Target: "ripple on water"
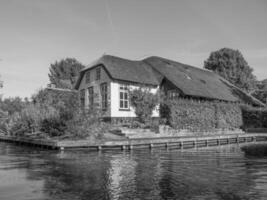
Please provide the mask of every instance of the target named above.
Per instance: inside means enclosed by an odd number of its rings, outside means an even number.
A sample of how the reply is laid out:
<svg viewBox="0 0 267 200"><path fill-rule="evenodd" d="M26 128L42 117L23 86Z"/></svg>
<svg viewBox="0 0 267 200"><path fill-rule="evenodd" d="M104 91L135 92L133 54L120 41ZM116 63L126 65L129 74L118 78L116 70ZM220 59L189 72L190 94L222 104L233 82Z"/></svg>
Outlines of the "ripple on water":
<svg viewBox="0 0 267 200"><path fill-rule="evenodd" d="M267 159L264 153L267 145L243 147L241 148L236 145L210 148L181 150L175 149L170 150L154 149L153 151L145 150L136 150L129 152L103 151L105 152L74 151L68 152L40 151L29 148L21 147L0 143L0 199L10 200L15 199L72 199L185 199L267 199ZM254 152L260 152L259 155Z"/></svg>

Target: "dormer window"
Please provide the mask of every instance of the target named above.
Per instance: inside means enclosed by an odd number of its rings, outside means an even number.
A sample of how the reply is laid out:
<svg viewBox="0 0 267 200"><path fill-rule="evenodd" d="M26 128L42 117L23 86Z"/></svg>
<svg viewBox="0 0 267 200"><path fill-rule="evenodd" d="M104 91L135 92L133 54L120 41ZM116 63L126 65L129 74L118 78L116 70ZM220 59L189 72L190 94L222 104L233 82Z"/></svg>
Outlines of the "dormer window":
<svg viewBox="0 0 267 200"><path fill-rule="evenodd" d="M96 69L96 80L100 80L101 76L101 68L100 67Z"/></svg>

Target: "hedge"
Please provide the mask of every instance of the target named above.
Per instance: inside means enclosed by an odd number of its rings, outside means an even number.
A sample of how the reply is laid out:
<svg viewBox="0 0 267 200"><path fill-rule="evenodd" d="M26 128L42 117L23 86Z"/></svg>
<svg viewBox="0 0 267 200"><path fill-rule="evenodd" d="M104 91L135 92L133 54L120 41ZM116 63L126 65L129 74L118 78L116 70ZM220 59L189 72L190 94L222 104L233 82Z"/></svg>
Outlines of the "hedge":
<svg viewBox="0 0 267 200"><path fill-rule="evenodd" d="M243 118L244 124L244 128L267 128L267 109L265 108L255 108L247 105L243 105L241 106Z"/></svg>
<svg viewBox="0 0 267 200"><path fill-rule="evenodd" d="M171 126L175 129L187 129L193 131L210 131L216 129L230 129L228 130L239 128L243 125L242 117L242 113L239 105L238 104L218 102L204 101L200 101L180 98L175 100L169 100L161 106L161 117L166 118L167 122Z"/></svg>

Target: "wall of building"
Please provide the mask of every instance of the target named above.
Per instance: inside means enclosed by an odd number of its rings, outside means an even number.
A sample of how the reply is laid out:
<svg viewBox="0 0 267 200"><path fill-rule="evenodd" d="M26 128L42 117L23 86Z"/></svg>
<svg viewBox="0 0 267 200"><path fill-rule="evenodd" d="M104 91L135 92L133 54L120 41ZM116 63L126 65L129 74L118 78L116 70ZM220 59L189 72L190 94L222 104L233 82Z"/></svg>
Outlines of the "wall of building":
<svg viewBox="0 0 267 200"><path fill-rule="evenodd" d="M123 110L119 109L119 105L120 99L119 94L120 88L119 90L120 84L125 84L122 82L111 82L110 86L111 90L111 117L136 117L134 110L134 108L130 106L130 109L128 110ZM153 117L159 117L159 105L153 112L152 118ZM155 88L152 88L150 92L155 94L159 89L159 87ZM131 89L135 89L139 87L140 86L133 85L129 85L130 90Z"/></svg>
<svg viewBox="0 0 267 200"><path fill-rule="evenodd" d="M103 83L107 83L108 99L108 105L107 109L104 113L105 118L106 117L110 117L111 108L110 103L111 105L111 84L111 80L109 76L103 67L104 66L98 66L100 67L96 67L89 70L87 71L90 71L90 82L88 83L86 83L86 71L82 79L79 87L79 91L83 89L85 89L85 108L88 108L89 106L89 101L88 94L89 96L88 88L93 86L94 90L94 101L95 105L100 107L101 109L101 94L100 85ZM100 80L96 80L96 69L99 68L100 68L100 74L101 72Z"/></svg>
<svg viewBox="0 0 267 200"><path fill-rule="evenodd" d="M101 71L101 76L100 80L96 80L96 71L97 67L90 70L90 82L86 84L86 77L85 73L82 79L79 87L79 91L80 91L85 88L85 108L89 108L89 101L88 94L89 96L88 88L93 86L94 90L94 99L95 105L100 107L101 109L101 94L100 85L103 83L107 83L108 97L108 107L106 111L104 113L104 117L125 118L132 118L136 117L134 110L135 109L131 107L131 105L129 110L123 110L119 108L120 99L119 94L120 88L119 90L120 84L124 84L128 85L130 89L135 89L139 87L140 86L130 84L126 82L120 82L111 80L111 79L103 67L104 66L99 66ZM152 117L159 117L159 105L153 112ZM151 88L151 92L155 94L159 89L159 87L155 88Z"/></svg>

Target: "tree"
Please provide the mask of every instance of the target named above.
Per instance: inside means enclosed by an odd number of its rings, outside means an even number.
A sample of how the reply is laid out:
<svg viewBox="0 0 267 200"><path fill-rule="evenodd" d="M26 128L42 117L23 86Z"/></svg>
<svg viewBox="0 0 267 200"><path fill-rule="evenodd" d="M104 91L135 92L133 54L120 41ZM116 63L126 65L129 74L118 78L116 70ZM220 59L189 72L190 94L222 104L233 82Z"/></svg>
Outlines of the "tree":
<svg viewBox="0 0 267 200"><path fill-rule="evenodd" d="M83 65L74 58L67 58L56 62L50 65L50 73L48 74L51 84L53 84L58 88L72 89L76 81L78 75L81 69L82 69L86 66Z"/></svg>
<svg viewBox="0 0 267 200"><path fill-rule="evenodd" d="M262 81L259 81L257 84L257 89L251 93L252 95L253 96L264 103L267 104L267 79L266 79Z"/></svg>
<svg viewBox="0 0 267 200"><path fill-rule="evenodd" d="M235 50L228 48L223 48L219 50L211 53L209 57L204 63L204 68L211 70L218 74L227 80L231 83L247 92L249 92L253 91L256 87L256 78L253 74L253 70L248 64L239 50Z"/></svg>
<svg viewBox="0 0 267 200"><path fill-rule="evenodd" d="M14 114L15 112L19 112L23 109L24 109L26 105L29 102L25 102L19 97L16 97L12 98L5 98L4 100L0 99L0 106L2 110L2 111L6 112L10 115Z"/></svg>

